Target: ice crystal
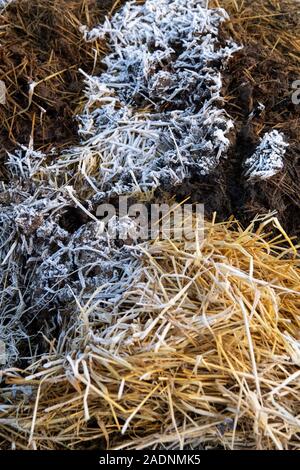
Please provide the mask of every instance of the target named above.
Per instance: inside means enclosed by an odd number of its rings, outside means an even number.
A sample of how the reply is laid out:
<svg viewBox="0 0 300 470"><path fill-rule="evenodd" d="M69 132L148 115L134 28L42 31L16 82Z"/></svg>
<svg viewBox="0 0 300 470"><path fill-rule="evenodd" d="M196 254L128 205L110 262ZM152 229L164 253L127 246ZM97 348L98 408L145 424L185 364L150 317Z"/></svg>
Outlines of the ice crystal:
<svg viewBox="0 0 300 470"><path fill-rule="evenodd" d="M8 153L8 159L7 164L13 177L18 177L25 178L32 177L37 174L41 167L45 161L46 155L39 151L33 150L33 145L29 145L29 147L22 145L13 153Z"/></svg>

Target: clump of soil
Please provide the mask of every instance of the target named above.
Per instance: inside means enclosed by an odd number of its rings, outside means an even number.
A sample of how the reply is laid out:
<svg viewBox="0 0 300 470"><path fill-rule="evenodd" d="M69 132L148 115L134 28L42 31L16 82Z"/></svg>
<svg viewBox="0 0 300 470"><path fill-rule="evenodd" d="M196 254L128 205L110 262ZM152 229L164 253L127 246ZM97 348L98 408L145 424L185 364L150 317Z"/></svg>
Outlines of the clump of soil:
<svg viewBox="0 0 300 470"><path fill-rule="evenodd" d="M0 105L0 139L1 143L0 158L4 156L6 151L15 148L17 143L28 144L30 134L34 139L34 147L46 151L52 146L63 147L78 139L77 124L74 119L82 94L82 76L79 70L81 68L88 72L98 68L101 61L95 59L105 51L104 44L96 43L92 47L84 41L78 27L83 23L91 27L101 21L113 5L113 0L98 1L94 0L37 0L17 0L8 5L0 16L0 80L4 80L7 90L6 105ZM30 93L31 83L36 83L32 97Z"/></svg>

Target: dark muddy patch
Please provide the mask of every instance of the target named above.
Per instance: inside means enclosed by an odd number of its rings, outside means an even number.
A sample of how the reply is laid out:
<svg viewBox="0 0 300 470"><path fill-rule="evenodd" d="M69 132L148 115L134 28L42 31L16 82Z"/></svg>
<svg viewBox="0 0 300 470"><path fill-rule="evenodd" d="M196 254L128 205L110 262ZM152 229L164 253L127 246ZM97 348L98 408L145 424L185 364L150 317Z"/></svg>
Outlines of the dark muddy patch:
<svg viewBox="0 0 300 470"><path fill-rule="evenodd" d="M299 106L294 105L292 101L292 83L298 78L295 70L288 67L289 61L278 57L266 59L266 51L250 45L245 47L231 62L225 76L226 95L235 97L225 106L234 119L237 127L237 137L228 166L224 165L227 183L227 192L233 212L242 222L247 223L258 213L265 213L269 211L277 211L279 220L289 232L300 236L300 201L299 194L300 160L300 121ZM263 133L276 129L283 132L289 145L285 158L285 168L275 176L267 180L246 180L243 173L243 163L248 156L252 154ZM260 102L265 106L264 112L256 112ZM254 111L254 118L249 121L249 114ZM251 70L251 80L249 80L249 70Z"/></svg>

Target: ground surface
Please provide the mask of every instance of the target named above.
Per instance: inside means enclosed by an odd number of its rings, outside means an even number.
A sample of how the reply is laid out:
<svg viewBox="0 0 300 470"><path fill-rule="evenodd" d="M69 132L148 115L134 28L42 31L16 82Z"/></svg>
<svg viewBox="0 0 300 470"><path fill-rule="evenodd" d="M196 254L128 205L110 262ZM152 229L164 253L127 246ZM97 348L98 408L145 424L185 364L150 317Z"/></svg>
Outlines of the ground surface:
<svg viewBox="0 0 300 470"><path fill-rule="evenodd" d="M209 178L197 178L172 190L171 197L176 196L178 200L190 195L194 201L205 203L208 217L215 211L221 221L233 214L243 223L248 223L256 214L276 210L282 223L290 233L299 236L300 232L300 219L298 182L299 178L299 155L300 145L299 106L292 104L292 83L299 78L299 49L300 25L298 8L293 1L255 1L236 2L225 0L221 2L211 2L213 6L224 6L231 16L231 22L225 25L222 33L224 37L231 36L245 48L233 57L224 73L224 95L226 99L226 110L234 119L236 128L229 160L224 161ZM0 114L3 124L0 135L1 143L0 155L3 163L6 150L11 150L19 143L28 144L30 135L34 137L35 148L45 150L55 147L61 149L78 140L77 123L73 116L81 109L83 78L78 69L97 74L101 68L99 57L105 53L105 44L86 45L78 28L80 24L95 25L113 8L118 8L118 2L98 2L94 0L65 2L23 0L12 3L1 16L1 51L0 80L4 79L8 89L8 101L5 107L1 106ZM267 181L247 181L243 174L243 162L252 153L264 133L275 128L284 132L289 143L284 171ZM256 110L260 102L266 107L264 113L255 112L255 117L249 122L249 114ZM28 85L33 81L39 83L35 89L32 99L28 96ZM158 199L165 199L166 195L158 194Z"/></svg>

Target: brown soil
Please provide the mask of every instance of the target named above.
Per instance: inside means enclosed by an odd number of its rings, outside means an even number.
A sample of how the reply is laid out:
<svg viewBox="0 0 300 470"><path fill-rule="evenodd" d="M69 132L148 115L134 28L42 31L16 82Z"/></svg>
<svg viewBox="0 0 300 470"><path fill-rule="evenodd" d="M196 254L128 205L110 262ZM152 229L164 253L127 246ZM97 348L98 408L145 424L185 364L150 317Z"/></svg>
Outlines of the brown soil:
<svg viewBox="0 0 300 470"><path fill-rule="evenodd" d="M227 104L227 110L233 117L238 128L238 133L236 147L233 151L236 156L232 158L233 168L229 167L226 175L228 192L235 215L246 222L258 213L276 210L279 218L288 232L300 236L300 203L299 192L300 170L300 107L292 104L292 83L299 78L300 46L300 24L299 7L296 2L286 1L274 2L260 1L245 1L240 23L226 25L229 30L235 29L237 38L241 37L244 48L230 63L226 76L226 93L229 98ZM259 137L274 128L283 132L286 136L289 146L286 156L286 165L281 173L267 181L248 182L242 178L241 163L252 151ZM259 102L264 104L266 111L247 124L248 116L257 106ZM253 11L262 16L257 18L242 19L253 16Z"/></svg>
<svg viewBox="0 0 300 470"><path fill-rule="evenodd" d="M113 0L41 0L37 1L27 0L19 0L10 4L0 16L0 79L5 82L7 89L7 102L5 106L0 106L0 158L4 156L5 151L15 148L17 143L27 144L32 133L35 148L47 151L51 147L65 147L78 138L77 127L74 117L82 99L83 77L79 70L81 68L88 72L99 72L99 60L95 61L95 48L99 57L104 52L103 45L97 43L90 45L83 40L78 26L85 24L91 27L100 22L113 4ZM33 82L37 82L31 102L29 94L29 85Z"/></svg>
<svg viewBox="0 0 300 470"><path fill-rule="evenodd" d="M231 161L226 173L227 193L230 199L232 210L245 224L257 214L276 210L279 219L290 234L300 235L300 201L299 192L300 170L300 106L292 103L292 83L299 78L300 48L300 22L299 7L295 1L267 2L263 0L255 1L249 0L244 3L243 11L239 13L239 20L234 18L238 15L227 7L234 20L225 27L231 32L235 31L236 40L242 39L244 49L232 59L226 73L225 88L228 98L226 108L235 120L238 131L236 144ZM243 178L241 165L244 160L253 150L260 136L272 129L278 129L285 134L289 145L286 156L285 168L280 174L266 181L249 182ZM257 106L259 102L265 105L265 112L259 115L248 124L248 116ZM258 13L258 18L254 17L253 12Z"/></svg>

